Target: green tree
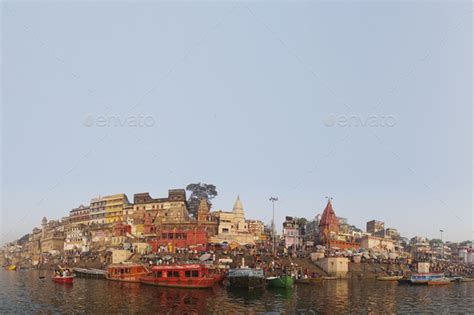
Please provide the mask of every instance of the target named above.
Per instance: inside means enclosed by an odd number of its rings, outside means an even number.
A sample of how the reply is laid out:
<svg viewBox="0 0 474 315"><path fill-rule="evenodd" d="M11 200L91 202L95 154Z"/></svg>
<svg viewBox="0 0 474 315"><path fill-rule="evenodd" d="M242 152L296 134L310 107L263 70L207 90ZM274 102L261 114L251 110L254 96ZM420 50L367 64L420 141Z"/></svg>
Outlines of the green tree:
<svg viewBox="0 0 474 315"><path fill-rule="evenodd" d="M211 184L207 184L199 182L200 183L192 183L186 186L187 191L191 192L188 201L188 205L189 211L192 216L196 217L199 205L201 199L206 199L209 210L212 206L211 200L218 195L216 188L216 186Z"/></svg>

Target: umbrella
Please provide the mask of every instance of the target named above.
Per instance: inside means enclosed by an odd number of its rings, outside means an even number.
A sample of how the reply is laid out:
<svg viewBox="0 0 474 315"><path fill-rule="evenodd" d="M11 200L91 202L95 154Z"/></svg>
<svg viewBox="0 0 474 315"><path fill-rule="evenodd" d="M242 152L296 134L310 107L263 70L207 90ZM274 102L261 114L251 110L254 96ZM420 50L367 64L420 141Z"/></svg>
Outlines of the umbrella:
<svg viewBox="0 0 474 315"><path fill-rule="evenodd" d="M205 261L211 258L211 255L208 253L204 254L198 259L201 261Z"/></svg>

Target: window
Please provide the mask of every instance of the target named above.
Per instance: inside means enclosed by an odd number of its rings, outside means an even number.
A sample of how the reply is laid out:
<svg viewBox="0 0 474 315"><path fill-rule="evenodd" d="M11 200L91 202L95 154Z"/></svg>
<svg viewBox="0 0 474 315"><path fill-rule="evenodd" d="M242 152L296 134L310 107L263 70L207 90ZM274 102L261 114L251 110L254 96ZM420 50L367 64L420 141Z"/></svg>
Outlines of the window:
<svg viewBox="0 0 474 315"><path fill-rule="evenodd" d="M163 276L162 271L156 271L158 272L154 272L154 276L160 278Z"/></svg>
<svg viewBox="0 0 474 315"><path fill-rule="evenodd" d="M185 271L185 277L189 278L190 276L191 278L191 271L187 270L189 271Z"/></svg>
<svg viewBox="0 0 474 315"><path fill-rule="evenodd" d="M162 233L161 239L162 237L162 239L166 239L167 238L167 234L166 233Z"/></svg>
<svg viewBox="0 0 474 315"><path fill-rule="evenodd" d="M192 277L199 277L199 271L197 270L192 270Z"/></svg>
<svg viewBox="0 0 474 315"><path fill-rule="evenodd" d="M167 277L172 277L173 276L173 272L172 271L168 271L167 273Z"/></svg>
<svg viewBox="0 0 474 315"><path fill-rule="evenodd" d="M179 271L174 271L173 273L173 277L179 278Z"/></svg>

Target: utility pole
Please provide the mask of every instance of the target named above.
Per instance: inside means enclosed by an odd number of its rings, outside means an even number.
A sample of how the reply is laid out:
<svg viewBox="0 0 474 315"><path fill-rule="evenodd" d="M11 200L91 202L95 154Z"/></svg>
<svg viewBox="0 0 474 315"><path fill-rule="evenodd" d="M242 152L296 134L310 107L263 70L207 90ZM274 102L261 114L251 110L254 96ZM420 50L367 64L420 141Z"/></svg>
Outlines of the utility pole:
<svg viewBox="0 0 474 315"><path fill-rule="evenodd" d="M441 239L442 253L442 259L444 259L444 247L443 238L443 234L444 230L440 230L441 235Z"/></svg>
<svg viewBox="0 0 474 315"><path fill-rule="evenodd" d="M278 199L277 197L270 197L269 200L270 201L272 202L272 206L273 210L272 215L272 254L275 255L275 223L274 219L275 213L275 202L279 200Z"/></svg>

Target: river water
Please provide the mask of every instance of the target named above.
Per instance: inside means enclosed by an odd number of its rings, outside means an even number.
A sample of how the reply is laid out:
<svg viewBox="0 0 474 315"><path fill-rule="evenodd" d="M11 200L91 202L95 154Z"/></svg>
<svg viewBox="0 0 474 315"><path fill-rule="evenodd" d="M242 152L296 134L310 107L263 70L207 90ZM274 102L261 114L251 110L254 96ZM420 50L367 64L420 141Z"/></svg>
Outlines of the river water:
<svg viewBox="0 0 474 315"><path fill-rule="evenodd" d="M168 289L134 284L92 279L75 278L73 285L55 284L50 280L51 273L44 271L23 271L11 272L0 270L0 314L74 314L78 313L97 314L240 314L266 313L301 314L383 313L411 312L418 313L474 313L474 282L435 287L400 285L395 282L378 282L374 280L335 280L309 285L297 285L291 290L279 290L269 289L251 292L230 290L220 285L208 290Z"/></svg>

